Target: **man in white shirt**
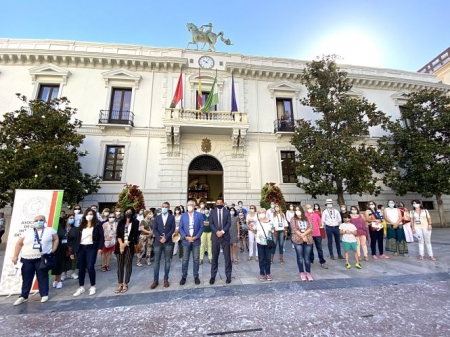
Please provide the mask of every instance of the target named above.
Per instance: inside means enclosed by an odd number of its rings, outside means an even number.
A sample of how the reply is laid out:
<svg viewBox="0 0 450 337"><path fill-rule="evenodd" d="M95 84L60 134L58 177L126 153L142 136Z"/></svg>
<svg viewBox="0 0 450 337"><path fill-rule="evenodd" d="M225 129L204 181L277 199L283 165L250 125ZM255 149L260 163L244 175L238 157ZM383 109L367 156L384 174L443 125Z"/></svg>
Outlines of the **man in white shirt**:
<svg viewBox="0 0 450 337"><path fill-rule="evenodd" d="M325 202L326 208L322 212L322 223L325 225L327 237L329 253L332 260L336 260L333 253L333 236L335 241L338 257L340 259L344 259L341 253L340 240L340 234L339 227L342 222L341 216L339 211L333 208L333 203L332 199L326 199L326 204Z"/></svg>

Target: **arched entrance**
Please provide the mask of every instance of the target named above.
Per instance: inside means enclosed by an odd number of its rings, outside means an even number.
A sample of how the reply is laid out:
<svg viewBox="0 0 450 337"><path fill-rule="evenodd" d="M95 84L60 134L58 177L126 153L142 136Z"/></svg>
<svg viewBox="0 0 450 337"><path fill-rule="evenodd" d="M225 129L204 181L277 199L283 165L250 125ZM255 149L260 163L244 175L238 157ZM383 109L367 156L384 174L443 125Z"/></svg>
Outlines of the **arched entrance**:
<svg viewBox="0 0 450 337"><path fill-rule="evenodd" d="M188 169L188 192L187 199L194 199L198 203L202 201L211 206L214 206L218 197L223 197L223 169L221 163L214 157L207 155L201 155L192 160Z"/></svg>

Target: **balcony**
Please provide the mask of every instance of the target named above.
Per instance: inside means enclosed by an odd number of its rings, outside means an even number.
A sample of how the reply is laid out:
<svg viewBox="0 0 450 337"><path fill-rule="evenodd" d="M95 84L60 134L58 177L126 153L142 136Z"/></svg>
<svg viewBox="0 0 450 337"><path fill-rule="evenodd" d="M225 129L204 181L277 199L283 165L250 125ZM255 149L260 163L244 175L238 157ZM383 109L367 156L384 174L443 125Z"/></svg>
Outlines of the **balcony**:
<svg viewBox="0 0 450 337"><path fill-rule="evenodd" d="M292 122L284 119L278 119L274 121L274 133L285 132L295 132L295 123Z"/></svg>
<svg viewBox="0 0 450 337"><path fill-rule="evenodd" d="M99 121L98 123L104 125L122 125L134 127L134 113L130 111L114 110L100 110Z"/></svg>

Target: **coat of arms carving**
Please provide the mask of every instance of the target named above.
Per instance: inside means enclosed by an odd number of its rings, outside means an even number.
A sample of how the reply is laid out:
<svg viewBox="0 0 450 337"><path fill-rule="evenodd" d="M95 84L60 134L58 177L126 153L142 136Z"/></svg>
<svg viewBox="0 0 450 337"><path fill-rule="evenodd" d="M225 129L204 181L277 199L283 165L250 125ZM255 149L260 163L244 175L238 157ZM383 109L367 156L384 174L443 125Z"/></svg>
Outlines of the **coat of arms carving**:
<svg viewBox="0 0 450 337"><path fill-rule="evenodd" d="M207 138L206 138L202 140L201 149L204 153L207 153L211 151L211 141Z"/></svg>

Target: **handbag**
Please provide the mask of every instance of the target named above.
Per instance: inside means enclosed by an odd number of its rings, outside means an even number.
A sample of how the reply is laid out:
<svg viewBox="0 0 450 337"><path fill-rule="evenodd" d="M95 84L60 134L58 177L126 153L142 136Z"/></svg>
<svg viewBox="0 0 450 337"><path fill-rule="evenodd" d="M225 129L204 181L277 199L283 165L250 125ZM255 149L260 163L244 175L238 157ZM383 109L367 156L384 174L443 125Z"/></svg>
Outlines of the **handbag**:
<svg viewBox="0 0 450 337"><path fill-rule="evenodd" d="M262 228L264 235L266 239L267 245L268 248L271 249L276 248L276 244L274 240L273 239L269 239L266 234L264 228L258 218L258 221L260 224Z"/></svg>
<svg viewBox="0 0 450 337"><path fill-rule="evenodd" d="M47 254L43 254L41 257L40 267L38 268L43 269L50 270L56 267L56 257L54 253L51 253Z"/></svg>
<svg viewBox="0 0 450 337"><path fill-rule="evenodd" d="M116 239L114 238L109 239L111 240L106 240L104 244L106 248L109 248L115 246L116 242Z"/></svg>
<svg viewBox="0 0 450 337"><path fill-rule="evenodd" d="M138 243L134 245L134 253L137 254L141 252L143 248L143 244L140 242L138 242Z"/></svg>

